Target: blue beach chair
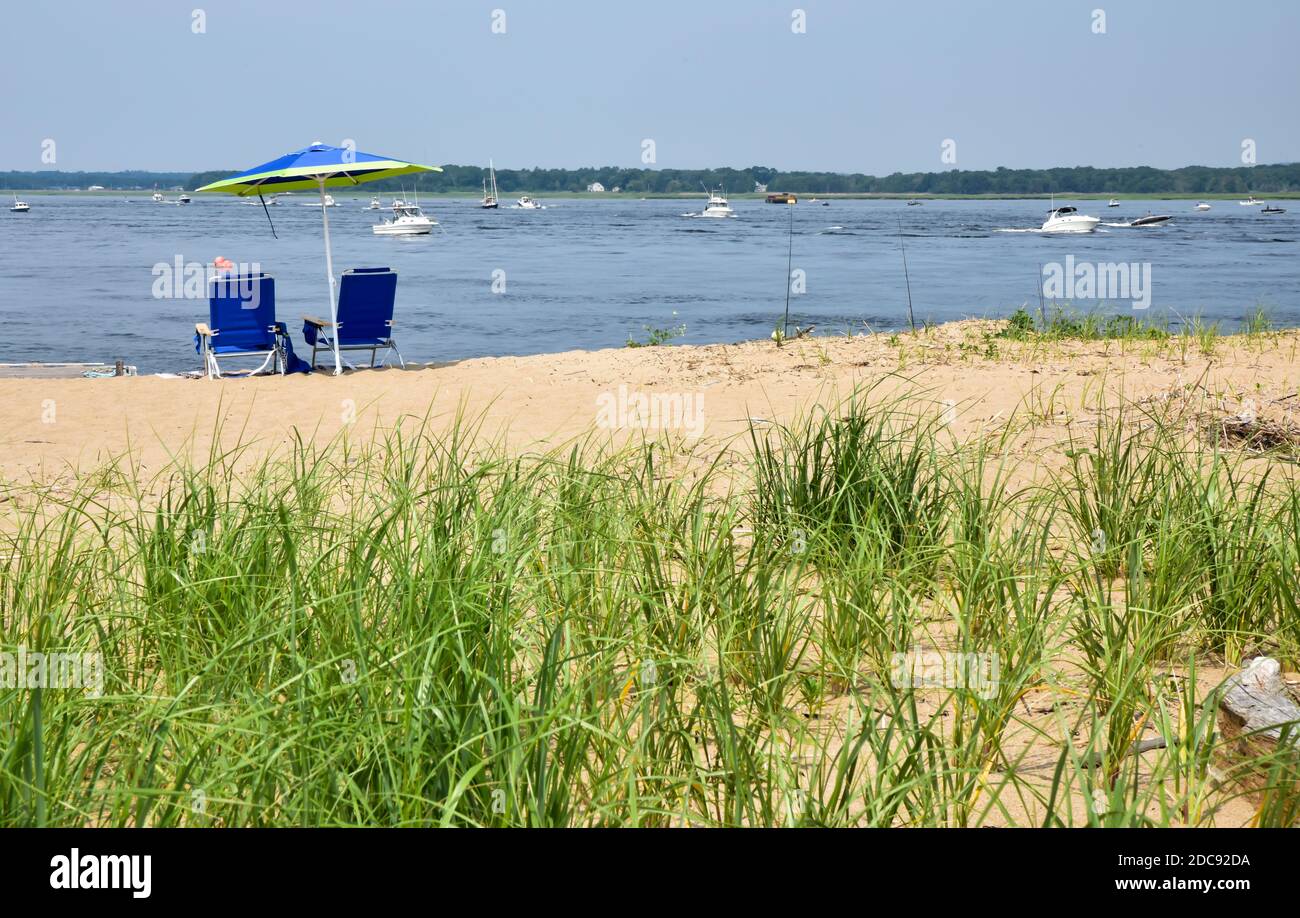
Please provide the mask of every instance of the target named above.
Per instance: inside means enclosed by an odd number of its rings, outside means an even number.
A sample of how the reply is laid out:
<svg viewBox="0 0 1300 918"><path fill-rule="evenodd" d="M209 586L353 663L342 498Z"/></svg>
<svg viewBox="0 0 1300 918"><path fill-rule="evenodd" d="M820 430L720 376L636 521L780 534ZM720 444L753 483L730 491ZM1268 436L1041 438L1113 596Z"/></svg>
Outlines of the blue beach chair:
<svg viewBox="0 0 1300 918"><path fill-rule="evenodd" d="M388 267L350 269L342 275L338 294L337 327L325 320L305 315L303 333L307 343L312 347L311 365L315 368L317 351L332 351L336 336L339 351L371 351L370 366L374 368L377 352L390 349L404 369L404 362L392 336L392 332L397 274Z"/></svg>
<svg viewBox="0 0 1300 918"><path fill-rule="evenodd" d="M216 277L209 281L210 324L196 323L196 349L202 357L208 378L221 378L218 360L233 358L264 357L262 364L252 372L261 373L269 366L282 375L286 372L286 325L275 320L275 301L274 278L266 274Z"/></svg>

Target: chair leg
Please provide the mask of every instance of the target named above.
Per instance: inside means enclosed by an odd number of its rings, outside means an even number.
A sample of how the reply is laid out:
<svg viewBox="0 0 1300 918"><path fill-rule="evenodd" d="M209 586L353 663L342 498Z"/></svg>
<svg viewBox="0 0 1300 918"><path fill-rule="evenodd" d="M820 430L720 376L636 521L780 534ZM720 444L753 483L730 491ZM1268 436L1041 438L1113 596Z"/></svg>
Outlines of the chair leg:
<svg viewBox="0 0 1300 918"><path fill-rule="evenodd" d="M399 367L403 369L405 368L404 361L397 347L391 338L389 344L390 349L396 354L399 362Z"/></svg>
<svg viewBox="0 0 1300 918"><path fill-rule="evenodd" d="M264 361L251 375L257 375L263 373L270 364L276 359L278 352L278 348L273 348Z"/></svg>
<svg viewBox="0 0 1300 918"><path fill-rule="evenodd" d="M218 360L210 345L210 341L205 338L204 345L204 361L207 378L212 379L222 379L221 375Z"/></svg>

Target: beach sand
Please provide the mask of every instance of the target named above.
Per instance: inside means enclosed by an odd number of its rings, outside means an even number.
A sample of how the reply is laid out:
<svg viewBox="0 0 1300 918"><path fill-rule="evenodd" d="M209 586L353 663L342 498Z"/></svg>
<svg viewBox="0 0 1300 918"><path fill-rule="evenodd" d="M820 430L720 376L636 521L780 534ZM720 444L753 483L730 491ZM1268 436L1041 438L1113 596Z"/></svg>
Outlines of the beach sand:
<svg viewBox="0 0 1300 918"><path fill-rule="evenodd" d="M361 440L399 423L413 426L427 418L434 432L452 425L458 413L478 421L478 436L500 440L510 451L547 452L585 434L615 439L666 434L681 438L702 458L730 444L744 449L749 424L786 421L807 411L832 406L859 387L876 386L876 393L910 391L948 412L958 438L1013 426L1018 431L1008 450L1032 461L1049 461L1069 427L1089 418L1103 398L1110 407L1123 401L1150 403L1190 395L1226 416L1249 409L1290 415L1300 401L1300 331L1201 340L1185 337L1162 341L1072 341L1029 344L995 337L1002 323L971 319L910 334L804 338L778 348L770 341L704 346L665 346L475 359L436 368L363 370L337 378L324 374L220 380L149 377L102 379L0 379L0 479L14 483L52 481L130 455L147 475L180 454L202 459L220 426L223 447L241 438L252 457L285 447L297 436L323 443L341 436Z"/></svg>
<svg viewBox="0 0 1300 918"><path fill-rule="evenodd" d="M619 440L667 435L678 448L683 467L721 462L724 481L745 474L750 430L834 406L852 393L871 387L871 399L906 392L918 402L931 401L958 439L991 438L1008 464L1028 475L1062 462L1071 437L1087 437L1102 412L1124 403L1144 411L1181 410L1190 423L1234 417L1269 418L1294 430L1300 380L1300 332L1140 341L1017 342L998 337L1004 323L968 320L911 334L800 339L779 349L770 341L697 347L669 346L479 359L433 368L212 381L186 378L0 379L0 473L6 486L47 485L56 495L78 476L129 455L143 481L164 471L176 456L203 461L218 429L222 448L244 443L249 461L285 449L298 437L324 444L341 437L364 444L399 424L447 431L459 416L472 419L477 436L517 453L550 452L582 438ZM1019 755L1024 748L1025 782L1046 787L1059 753L1059 739L1029 749L1031 737L1019 726L1006 747ZM1041 688L1024 697L1025 721L1051 738L1064 709L1080 701ZM1041 807L1007 793L987 824L1027 824L1042 821ZM1247 825L1255 813L1248 799L1228 799L1214 818L1217 825ZM1205 660L1197 670L1197 695L1202 698L1230 672L1221 659ZM642 396L672 410L644 429L628 411ZM827 718L851 705L846 695L827 707ZM30 498L0 492L20 512ZM1071 790L1071 807L1080 815L1088 803Z"/></svg>

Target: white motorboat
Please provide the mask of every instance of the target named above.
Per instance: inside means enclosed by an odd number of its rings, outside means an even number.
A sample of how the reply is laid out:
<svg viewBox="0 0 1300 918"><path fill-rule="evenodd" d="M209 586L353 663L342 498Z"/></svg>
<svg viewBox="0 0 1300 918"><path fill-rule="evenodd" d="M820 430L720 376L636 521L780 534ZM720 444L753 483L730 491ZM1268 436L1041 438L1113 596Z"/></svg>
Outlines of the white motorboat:
<svg viewBox="0 0 1300 918"><path fill-rule="evenodd" d="M381 209L381 205L380 201L378 197L374 197L371 201L366 207L366 209L373 211Z"/></svg>
<svg viewBox="0 0 1300 918"><path fill-rule="evenodd" d="M26 213L30 211L30 206L28 203L18 200L15 192L14 197L14 203L10 210L11 212Z"/></svg>
<svg viewBox="0 0 1300 918"><path fill-rule="evenodd" d="M402 235L428 235L437 223L423 213L417 204L395 200L392 208L394 216L385 219L382 223L372 226L372 232L377 235L397 236Z"/></svg>
<svg viewBox="0 0 1300 918"><path fill-rule="evenodd" d="M1047 233L1089 233L1094 231L1100 222L1099 218L1081 214L1073 207L1066 206L1053 209L1049 211L1047 219L1041 227L1041 231Z"/></svg>
<svg viewBox="0 0 1300 918"><path fill-rule="evenodd" d="M489 169L490 177L490 191L488 179L483 181L483 197L480 203L480 207L484 209L499 209L499 201L498 192L494 168L494 165L490 159L490 165Z"/></svg>
<svg viewBox="0 0 1300 918"><path fill-rule="evenodd" d="M152 196L152 201L157 203L161 203L165 201L164 195L156 189Z"/></svg>
<svg viewBox="0 0 1300 918"><path fill-rule="evenodd" d="M1211 209L1211 205L1204 202L1200 202L1195 206L1195 210L1203 212Z"/></svg>
<svg viewBox="0 0 1300 918"><path fill-rule="evenodd" d="M1111 198L1108 203L1107 206L1112 208L1120 206L1120 201L1117 199Z"/></svg>
<svg viewBox="0 0 1300 918"><path fill-rule="evenodd" d="M1149 213L1147 215L1134 219L1130 225L1136 227L1158 225L1166 223L1173 218L1169 215L1153 215Z"/></svg>
<svg viewBox="0 0 1300 918"><path fill-rule="evenodd" d="M183 193L178 196L177 200L177 204L183 205L191 203L192 198L187 194Z"/></svg>
<svg viewBox="0 0 1300 918"><path fill-rule="evenodd" d="M535 199L525 194L518 199L515 206L517 209L534 210L543 209L543 206Z"/></svg>
<svg viewBox="0 0 1300 918"><path fill-rule="evenodd" d="M1239 206L1259 206L1263 204L1263 202L1257 199L1252 195L1245 201L1239 201Z"/></svg>
<svg viewBox="0 0 1300 918"><path fill-rule="evenodd" d="M700 216L716 218L726 218L735 216L735 211L730 206L724 191L720 188L716 191L710 191L705 209Z"/></svg>
<svg viewBox="0 0 1300 918"><path fill-rule="evenodd" d="M324 194L324 204L319 200L308 202L300 202L302 207L335 207L339 206L331 194Z"/></svg>

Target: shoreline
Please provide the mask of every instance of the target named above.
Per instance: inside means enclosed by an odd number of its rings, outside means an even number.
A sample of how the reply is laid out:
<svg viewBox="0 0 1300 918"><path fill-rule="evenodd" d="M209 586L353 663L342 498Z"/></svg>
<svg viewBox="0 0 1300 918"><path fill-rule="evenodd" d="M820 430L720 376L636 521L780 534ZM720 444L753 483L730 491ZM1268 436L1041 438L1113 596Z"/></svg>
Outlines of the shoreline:
<svg viewBox="0 0 1300 918"><path fill-rule="evenodd" d="M1249 193L1144 193L1077 192L1063 190L1049 193L942 194L891 192L863 193L793 192L803 200L920 200L924 201L1047 200L1054 198L1068 198L1074 200L1182 200L1237 201ZM700 191L669 193L599 192L516 189L501 193L502 199L522 195L570 200L697 200L702 196ZM37 194L64 197L112 198L120 196L147 199L154 193L154 189L107 189L103 191L89 191L82 189L12 188L6 191L21 194ZM434 199L464 199L477 201L480 193L475 188L449 191L419 191L420 196ZM373 197L401 194L395 191L359 192L331 189L330 193L336 198L367 201ZM1260 200L1300 200L1300 191L1258 192ZM729 192L728 197L734 200L766 201L767 193ZM191 203L206 199L222 200L220 195L204 195Z"/></svg>

